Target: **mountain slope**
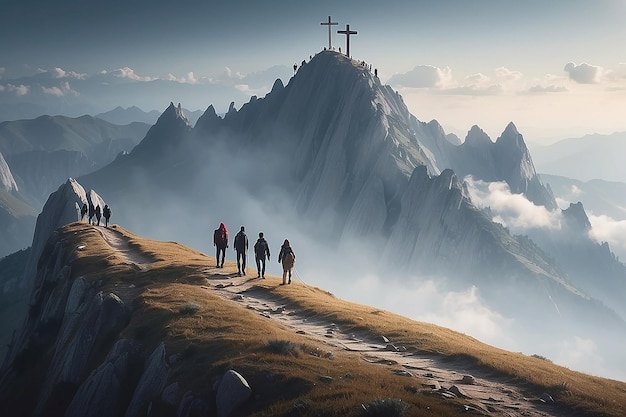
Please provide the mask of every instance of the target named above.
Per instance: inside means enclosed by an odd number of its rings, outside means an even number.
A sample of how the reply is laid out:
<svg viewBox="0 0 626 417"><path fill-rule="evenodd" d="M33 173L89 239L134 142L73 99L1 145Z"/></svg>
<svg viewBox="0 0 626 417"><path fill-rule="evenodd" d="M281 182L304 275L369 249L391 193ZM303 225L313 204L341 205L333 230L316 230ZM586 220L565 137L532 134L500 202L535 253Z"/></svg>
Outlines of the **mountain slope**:
<svg viewBox="0 0 626 417"><path fill-rule="evenodd" d="M341 271L342 280L335 284L352 294L360 293L349 285L360 285L361 273L381 282L381 298L392 297L386 284L391 282L410 287L430 279L446 291L463 291L476 288L488 311L494 311L511 321L510 330L518 344L534 340L538 322L547 336L542 347L553 353L559 342L574 336L599 342L599 348L615 361L613 369L625 369L606 338L610 331L626 339L625 319L569 282L566 266L558 263L552 254L525 235L516 235L495 221L491 210L477 207L455 169L487 180L503 182L524 201L532 200L544 210L556 205L552 193L540 182L521 134L511 123L495 143L473 131L462 146L451 143L437 122L422 123L409 113L400 96L357 62L327 50L303 65L285 87L279 79L265 98L253 98L238 111L232 106L222 119L211 105L192 129L178 106L171 104L141 142L129 155L122 155L107 167L78 179L89 188L101 190L115 211L117 221L153 238L179 241L197 248L210 247L211 224L245 225L255 232L264 231L270 239L297 239L306 255L301 266L324 276ZM606 258L594 257L590 264L593 269Z"/></svg>
<svg viewBox="0 0 626 417"><path fill-rule="evenodd" d="M75 222L53 233L41 261L29 316L11 344L9 356L0 373L0 397L6 413L17 415L144 415L150 408L162 415L180 415L182 410L205 415L292 415L295 406L300 415L368 415L362 408L375 407L380 398L397 407L408 407L408 415L421 415L424 409L441 417L482 410L496 416L510 415L511 406L528 416L593 415L621 416L626 411L626 384L569 371L542 359L496 349L461 334L375 309L342 301L321 290L298 283L281 287L273 276L261 281L235 277L235 263L229 262L224 269L211 268L215 260L183 245L142 239L118 227L108 229ZM231 401L222 398L225 371L233 369L247 380L248 394L242 398L231 392ZM423 376L416 368L400 366L393 358L408 364L421 358L435 361ZM454 371L448 381L446 368ZM358 339L365 339L362 351Z"/></svg>

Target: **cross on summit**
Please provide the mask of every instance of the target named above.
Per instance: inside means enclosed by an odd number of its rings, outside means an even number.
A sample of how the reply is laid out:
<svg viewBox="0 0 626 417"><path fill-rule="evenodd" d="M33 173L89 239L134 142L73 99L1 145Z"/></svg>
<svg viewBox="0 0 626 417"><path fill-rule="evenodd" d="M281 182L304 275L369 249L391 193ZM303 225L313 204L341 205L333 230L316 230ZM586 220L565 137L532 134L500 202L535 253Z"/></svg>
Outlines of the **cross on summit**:
<svg viewBox="0 0 626 417"><path fill-rule="evenodd" d="M338 22L332 22L331 20L331 16L328 16L328 21L326 22L321 22L320 25L324 25L328 26L328 36L329 44L328 49L331 50L332 50L331 38L331 26L334 25L338 25Z"/></svg>
<svg viewBox="0 0 626 417"><path fill-rule="evenodd" d="M350 29L350 25L346 23L346 29L344 30L338 30L337 33L346 35L346 54L349 58L350 56L350 35L356 35L358 31L351 31Z"/></svg>

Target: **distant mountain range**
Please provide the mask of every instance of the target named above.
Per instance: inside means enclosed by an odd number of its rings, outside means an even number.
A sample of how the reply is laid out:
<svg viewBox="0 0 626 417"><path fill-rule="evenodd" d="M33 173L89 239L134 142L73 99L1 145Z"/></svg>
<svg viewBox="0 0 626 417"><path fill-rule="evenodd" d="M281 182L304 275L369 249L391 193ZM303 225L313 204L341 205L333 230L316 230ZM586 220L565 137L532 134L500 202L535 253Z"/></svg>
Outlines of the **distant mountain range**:
<svg viewBox="0 0 626 417"><path fill-rule="evenodd" d="M122 126L89 116L74 118L63 116L42 116L35 119L4 122L0 123L0 200L0 228L3 239L0 239L0 257L4 256L28 246L35 228L35 221L49 195L70 177L76 177L101 168L110 162L122 152L129 152L142 139L149 127L146 123L135 122Z"/></svg>
<svg viewBox="0 0 626 417"><path fill-rule="evenodd" d="M532 147L533 160L538 172L570 178L582 181L601 180L626 183L626 165L623 160L626 153L626 132L617 132L609 135L593 134L578 138L565 139L547 146L536 146Z"/></svg>

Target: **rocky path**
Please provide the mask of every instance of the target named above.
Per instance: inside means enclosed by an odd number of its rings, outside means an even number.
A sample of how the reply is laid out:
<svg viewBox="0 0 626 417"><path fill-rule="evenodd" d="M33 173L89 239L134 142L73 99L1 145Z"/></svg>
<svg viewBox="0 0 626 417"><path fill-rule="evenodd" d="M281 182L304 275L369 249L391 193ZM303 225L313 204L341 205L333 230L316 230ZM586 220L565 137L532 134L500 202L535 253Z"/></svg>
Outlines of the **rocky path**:
<svg viewBox="0 0 626 417"><path fill-rule="evenodd" d="M97 226L96 229L100 234L108 245L113 249L124 259L126 263L134 265L138 268L143 271L150 269L150 265L153 261L151 257L132 247L130 244L129 240L113 226L107 227L103 227Z"/></svg>
<svg viewBox="0 0 626 417"><path fill-rule="evenodd" d="M413 354L382 335L376 338L369 335L343 332L337 324L319 318L307 316L292 306L284 304L281 300L257 285L260 279L250 276L238 277L233 266L227 263L225 268L206 267L203 271L207 276L207 285L202 287L226 299L233 300L271 320L275 320L296 333L307 335L328 347L328 356L342 350L356 352L366 362L378 364L400 378L414 379L419 389L428 390L445 398L462 398L466 411L471 410L491 416L517 416L534 417L565 416L554 407L548 394L538 393L532 397L525 396L519 386L503 377L496 377L463 361L454 362L435 355ZM128 239L113 228L97 228L107 244L121 255L128 262L143 270L150 269L151 258L130 245ZM269 276L266 282L275 281L278 286L281 279ZM292 285L307 286L302 282L295 280Z"/></svg>
<svg viewBox="0 0 626 417"><path fill-rule="evenodd" d="M415 379L415 384L445 398L463 398L467 411L472 410L492 416L522 416L533 417L562 416L554 406L549 395L541 392L532 398L523 394L520 388L506 378L494 376L463 361L452 362L435 355L425 355L412 353L382 336L376 338L363 334L345 333L334 323L312 317L307 317L301 312L289 305L285 304L260 287L255 285L260 280L249 276L239 277L228 266L222 269L207 268L203 271L208 275L209 284L206 288L215 292L225 298L234 300L243 304L246 308L257 312L270 320L275 320L294 332L307 335L328 346L329 354L342 349L358 353L364 361L378 364L400 378ZM270 282L275 281L278 286L281 279L268 276ZM303 282L294 281L293 285L306 286Z"/></svg>

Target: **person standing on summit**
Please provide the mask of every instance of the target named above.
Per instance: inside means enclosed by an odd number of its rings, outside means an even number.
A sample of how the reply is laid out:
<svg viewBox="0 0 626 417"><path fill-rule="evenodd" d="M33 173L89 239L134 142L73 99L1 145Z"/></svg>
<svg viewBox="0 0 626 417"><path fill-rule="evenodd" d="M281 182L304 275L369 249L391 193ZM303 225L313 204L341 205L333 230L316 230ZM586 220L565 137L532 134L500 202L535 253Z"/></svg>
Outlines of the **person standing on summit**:
<svg viewBox="0 0 626 417"><path fill-rule="evenodd" d="M237 234L234 239L234 248L236 252L237 263L238 271L238 276L246 275L246 260L248 248L248 239L246 235L244 226L241 226L240 230Z"/></svg>
<svg viewBox="0 0 626 417"><path fill-rule="evenodd" d="M224 223L220 223L219 227L214 232L214 245L216 248L216 256L217 268L223 268L225 256L226 249L228 246L228 232L226 227ZM220 253L221 255L221 264L220 261Z"/></svg>

